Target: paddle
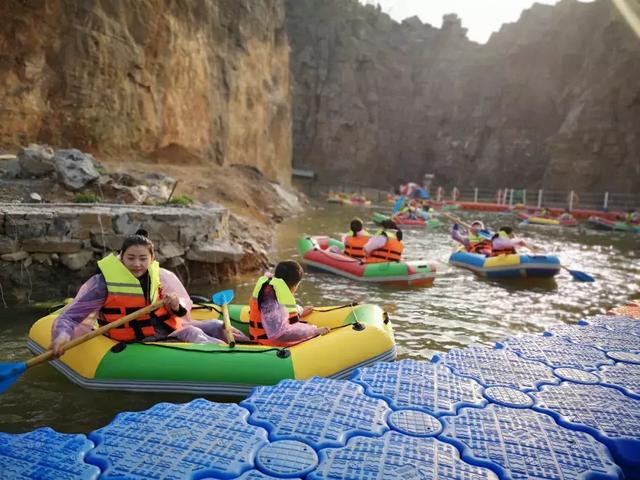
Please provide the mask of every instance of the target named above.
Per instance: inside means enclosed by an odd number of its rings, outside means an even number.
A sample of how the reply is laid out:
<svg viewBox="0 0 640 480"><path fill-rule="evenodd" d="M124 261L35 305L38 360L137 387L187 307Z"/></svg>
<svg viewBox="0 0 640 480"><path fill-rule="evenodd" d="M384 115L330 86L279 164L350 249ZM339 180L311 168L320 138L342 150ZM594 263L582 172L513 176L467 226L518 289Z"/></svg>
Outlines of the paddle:
<svg viewBox="0 0 640 480"><path fill-rule="evenodd" d="M404 196L400 196L394 205L392 212L391 217L394 217L400 210L404 204L405 200Z"/></svg>
<svg viewBox="0 0 640 480"><path fill-rule="evenodd" d="M561 264L560 267L565 270L571 275L574 280L582 282L595 282L595 278L585 272L577 270L570 269L567 267ZM536 246L532 246L528 245L528 247L532 252L537 253L543 252L541 251L543 250Z"/></svg>
<svg viewBox="0 0 640 480"><path fill-rule="evenodd" d="M469 230L472 228L470 224L463 222L460 218L443 211L442 215L451 220L463 226ZM483 229L479 232L482 237L483 237L488 240L491 240L492 236L492 234L489 230Z"/></svg>
<svg viewBox="0 0 640 480"><path fill-rule="evenodd" d="M234 339L229 317L228 304L233 300L234 296L233 290L226 290L215 293L212 297L212 302L222 307L223 318L225 335L227 340L228 345L232 348L235 347L235 339Z"/></svg>
<svg viewBox="0 0 640 480"><path fill-rule="evenodd" d="M54 355L52 349L47 351L24 362L4 362L0 363L0 393L3 393L10 388L27 369L42 363L52 358ZM99 328L91 331L75 339L71 340L63 345L63 350L66 351L79 345L91 339L101 335L112 329L120 326L158 308L163 305L162 300L154 303Z"/></svg>

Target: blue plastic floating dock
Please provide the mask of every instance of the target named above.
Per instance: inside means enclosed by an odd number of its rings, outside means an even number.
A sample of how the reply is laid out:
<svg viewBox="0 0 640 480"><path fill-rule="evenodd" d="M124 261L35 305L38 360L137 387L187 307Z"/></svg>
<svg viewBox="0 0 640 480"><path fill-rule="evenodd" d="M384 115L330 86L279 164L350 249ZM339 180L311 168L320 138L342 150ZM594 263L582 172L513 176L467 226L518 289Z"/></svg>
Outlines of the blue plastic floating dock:
<svg viewBox="0 0 640 480"><path fill-rule="evenodd" d="M248 411L235 404L219 404L200 399L184 404L160 403L143 412L121 413L107 426L90 433L89 437L97 446L86 457L87 462L99 466L105 479L125 478L130 479L164 478L168 471L172 472L171 478L202 478L208 476L216 478L234 478L254 466L253 460L259 449L267 443L266 430L247 424Z"/></svg>
<svg viewBox="0 0 640 480"><path fill-rule="evenodd" d="M579 325L589 325L599 327L626 334L632 334L640 337L640 322L630 317L609 315L597 315L590 317L586 317L579 322Z"/></svg>
<svg viewBox="0 0 640 480"><path fill-rule="evenodd" d="M387 432L384 436L375 438L357 437L351 439L346 447L337 449L329 449L321 451L321 462L318 468L306 478L313 480L338 479L361 480L417 479L472 480L494 479L495 475L490 471L461 461L458 453L453 446L433 438L423 438L407 436L396 432Z"/></svg>
<svg viewBox="0 0 640 480"><path fill-rule="evenodd" d="M564 428L556 424L550 416L527 409L515 409L499 405L490 405L481 409L464 408L459 415L444 419L446 425L442 435L450 440L463 451L463 459L473 464L486 466L493 469L503 478L543 478L572 479L589 478L598 474L601 479L621 479L621 471L611 458L607 449L588 434Z"/></svg>
<svg viewBox="0 0 640 480"><path fill-rule="evenodd" d="M41 428L25 434L12 434L0 433L0 479L48 479L71 480L80 479L84 480L97 479L101 470L95 466L89 465L83 461L86 453L95 445L83 435L77 434L61 434L49 428Z"/></svg>
<svg viewBox="0 0 640 480"><path fill-rule="evenodd" d="M359 370L352 380L363 385L368 395L384 399L393 409L404 408L411 408L420 409L436 416L455 414L462 406L481 406L486 403L482 395L482 386L474 380L456 376L449 368L423 361L404 360L392 363L379 363L371 367Z"/></svg>
<svg viewBox="0 0 640 480"><path fill-rule="evenodd" d="M568 325L559 325L550 329L549 332L554 335L565 338L576 344L592 346L605 351L620 350L631 352L640 352L640 338L634 335L630 335L620 331L613 331L607 328L589 325L584 326Z"/></svg>
<svg viewBox="0 0 640 480"><path fill-rule="evenodd" d="M274 386L256 388L251 396L239 404L252 411L249 422L267 429L271 440L291 439L307 443L315 448L343 446L349 437L357 435L381 435L389 428L385 419L391 411L389 407L384 401L366 396L363 387L354 383L315 377L307 381L284 380Z"/></svg>
<svg viewBox="0 0 640 480"><path fill-rule="evenodd" d="M285 380L274 386L260 387L238 405L214 403L200 398L185 404L160 403L143 412L122 412L108 425L86 435L64 435L47 428L20 435L0 434L0 479L228 479L251 480L301 479L400 480L440 479L596 480L640 478L640 336L634 335L640 321L619 317L596 316L583 320L581 325L560 325L543 336L527 335L506 339L499 347L455 349L428 362L409 360L378 364L357 371L350 381L315 378L305 381Z"/></svg>
<svg viewBox="0 0 640 480"><path fill-rule="evenodd" d="M640 467L640 400L633 399L614 389L597 385L588 385L565 381L559 385L543 386L540 392L533 393L535 400L535 407L555 418L560 424L570 428L588 431L609 448L619 464L632 470Z"/></svg>
<svg viewBox="0 0 640 480"><path fill-rule="evenodd" d="M558 383L558 379L552 374L552 369L541 363L521 358L514 353L504 349L471 348L453 349L441 356L437 355L433 357L434 362L443 364L452 369L455 373L475 379L484 386L507 386L524 390L533 390L543 383Z"/></svg>
<svg viewBox="0 0 640 480"><path fill-rule="evenodd" d="M604 352L593 347L569 342L561 337L555 336L524 335L517 337L511 337L499 345L524 358L541 362L551 367L572 367L590 370L597 369L600 365L613 364L613 360L607 357Z"/></svg>

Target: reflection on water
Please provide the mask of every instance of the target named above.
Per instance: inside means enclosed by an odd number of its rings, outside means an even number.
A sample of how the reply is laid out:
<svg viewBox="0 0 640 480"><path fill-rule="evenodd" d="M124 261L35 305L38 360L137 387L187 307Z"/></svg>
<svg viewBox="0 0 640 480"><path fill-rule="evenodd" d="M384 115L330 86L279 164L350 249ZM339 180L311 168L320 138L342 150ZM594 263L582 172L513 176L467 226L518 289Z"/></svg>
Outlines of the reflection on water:
<svg viewBox="0 0 640 480"><path fill-rule="evenodd" d="M574 282L566 271L552 280L504 282L484 280L467 271L449 267L446 263L453 245L445 225L435 230L405 229L405 255L408 260L430 259L438 262L438 275L432 288L401 288L359 283L326 273L308 272L298 294L299 303L317 305L339 305L355 301L381 304L389 313L394 325L400 358L429 359L434 353L472 344L491 345L511 334L522 332L540 332L555 322L576 322L585 314L601 313L614 306L640 296L640 235L591 231L580 228L534 227L519 229L519 234L545 250L559 255L564 265L590 273L598 280L593 284ZM185 402L195 398L191 395L88 391L76 386L51 367L41 366L28 371L2 398L0 405L0 431L21 432L47 425L64 432L88 432L106 424L120 411L145 409L160 401ZM291 258L300 260L295 243L301 234L325 234L336 236L348 230L349 221L354 215L366 219L376 209L322 204L297 217L288 219L279 226L271 258L273 262ZM29 326L45 312L25 308L0 311L0 339L3 359L23 359L29 356L25 341ZM237 302L247 302L255 280L255 276L246 276L216 288L233 288ZM461 213L461 217L468 221L478 217L491 226L518 225L517 221L506 215ZM205 397L219 402L224 399ZM193 292L208 295L214 292Z"/></svg>

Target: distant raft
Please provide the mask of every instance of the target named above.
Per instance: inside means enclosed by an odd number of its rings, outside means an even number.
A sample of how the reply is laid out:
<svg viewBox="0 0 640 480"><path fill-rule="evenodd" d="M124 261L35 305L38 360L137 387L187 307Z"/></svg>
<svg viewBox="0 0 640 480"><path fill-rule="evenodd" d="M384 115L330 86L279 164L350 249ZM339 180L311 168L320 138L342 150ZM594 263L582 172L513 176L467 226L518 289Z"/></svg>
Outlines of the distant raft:
<svg viewBox="0 0 640 480"><path fill-rule="evenodd" d="M576 219L573 218L569 219L560 219L560 217L554 218L541 217L522 212L520 212L516 215L518 219L523 220L530 224L540 225L559 226L577 226L578 223Z"/></svg>
<svg viewBox="0 0 640 480"><path fill-rule="evenodd" d="M324 236L302 236L298 242L298 248L304 264L317 269L349 278L357 281L405 286L428 286L434 283L436 272L436 267L434 263L425 261L406 261L396 262L366 263L343 254L330 251L329 247L334 246L341 250L345 247L340 241Z"/></svg>
<svg viewBox="0 0 640 480"><path fill-rule="evenodd" d="M371 218L374 223L380 224L386 220L392 220L396 225L401 226L419 226L436 227L441 225L441 222L439 220L431 218L425 221L425 218L419 218L411 219L401 216L397 216L391 217L380 212L375 212Z"/></svg>
<svg viewBox="0 0 640 480"><path fill-rule="evenodd" d="M104 336L98 336L68 351L61 357L50 363L74 383L89 389L112 390L178 392L232 396L248 395L255 386L275 384L284 379L306 379L316 376L335 378L348 378L355 369L381 361L395 360L396 348L392 328L386 313L379 306L351 304L337 307L318 307L304 320L318 326L331 328L330 333L287 347L275 347L252 344L236 344L235 348L217 344L198 344L164 341L140 343L121 343ZM51 326L61 309L35 322L29 333L28 348L37 355L46 350L51 343ZM249 316L247 306L229 305L232 325L248 334ZM213 304L201 304L192 311L192 319L199 320L221 317L220 307Z"/></svg>
<svg viewBox="0 0 640 480"><path fill-rule="evenodd" d="M590 216L587 221L588 225L597 230L631 232L640 233L640 225L635 226L627 222L610 220L600 217L594 216Z"/></svg>
<svg viewBox="0 0 640 480"><path fill-rule="evenodd" d="M449 264L470 270L479 275L492 279L527 278L549 278L558 274L561 268L559 259L555 256L543 255L528 255L520 254L502 255L491 257L487 257L481 254L470 253L463 250L452 253L449 259Z"/></svg>

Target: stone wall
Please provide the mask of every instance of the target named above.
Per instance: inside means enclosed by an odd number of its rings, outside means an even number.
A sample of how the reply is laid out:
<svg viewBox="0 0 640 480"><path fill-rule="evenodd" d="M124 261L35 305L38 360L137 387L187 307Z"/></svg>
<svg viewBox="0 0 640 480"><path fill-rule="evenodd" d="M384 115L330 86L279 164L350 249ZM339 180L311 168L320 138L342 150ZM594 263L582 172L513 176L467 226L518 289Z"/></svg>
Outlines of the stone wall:
<svg viewBox="0 0 640 480"><path fill-rule="evenodd" d="M289 69L289 51L282 0L221 0L213 1L157 0L113 1L41 0L29 1L5 0L0 3L0 104L2 108L0 127L0 148L12 150L36 141L60 148L75 147L102 157L109 156L125 160L142 154L154 157L190 159L186 152L191 152L220 165L247 165L257 168L270 179L286 184L290 183L291 155Z"/></svg>
<svg viewBox="0 0 640 480"><path fill-rule="evenodd" d="M143 227L155 245L157 257L162 267L175 271L186 285L210 284L237 271L244 262L254 263L256 259L246 258L257 254L232 243L229 238L229 211L219 207L189 208L115 205L81 206L74 204L0 204L0 272L1 302L8 304L73 296L82 282L97 272L96 262L105 255L120 248L125 237Z"/></svg>
<svg viewBox="0 0 640 480"><path fill-rule="evenodd" d="M440 29L413 18L398 23L374 7L361 5L357 0L286 0L288 29L292 47L294 166L317 171L321 182L361 184L389 188L401 182L421 179L424 173L436 173L436 183L463 186L543 188L632 192L640 190L640 84L640 42L610 0L597 0L591 3L563 0L554 6L535 4L515 23L505 25L484 46L469 41L458 17L446 16Z"/></svg>

